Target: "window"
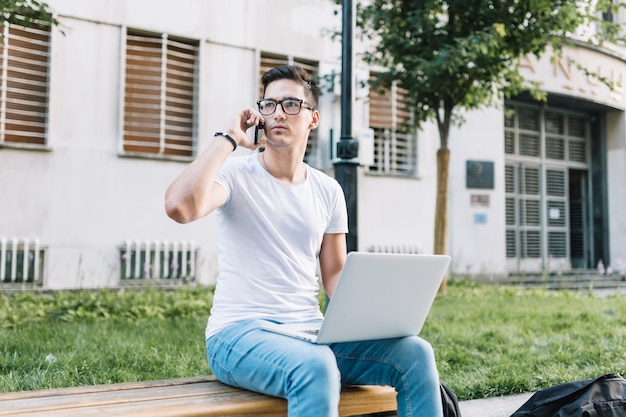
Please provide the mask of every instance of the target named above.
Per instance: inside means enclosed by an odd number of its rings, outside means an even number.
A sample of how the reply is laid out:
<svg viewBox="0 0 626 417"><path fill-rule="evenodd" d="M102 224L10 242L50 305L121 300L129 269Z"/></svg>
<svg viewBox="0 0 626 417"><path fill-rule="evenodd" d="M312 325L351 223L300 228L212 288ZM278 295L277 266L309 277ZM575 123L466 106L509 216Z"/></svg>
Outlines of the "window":
<svg viewBox="0 0 626 417"><path fill-rule="evenodd" d="M600 28L599 32L604 34L607 36L614 36L619 34L620 30L620 23L619 14L621 5L617 2L612 0L607 2L603 5L604 9L601 13L601 20L599 23Z"/></svg>
<svg viewBox="0 0 626 417"><path fill-rule="evenodd" d="M50 26L37 26L29 28L24 28L14 25L7 25L2 28L3 33L0 42L0 78L1 88L0 111L0 145L16 144L36 147L45 145L47 128L49 79Z"/></svg>
<svg viewBox="0 0 626 417"><path fill-rule="evenodd" d="M197 43L175 40L166 35L148 35L129 32L126 38L126 48L123 134L122 149L124 153L146 155L192 157L195 147L197 109L196 96L198 47Z"/></svg>
<svg viewBox="0 0 626 417"><path fill-rule="evenodd" d="M410 132L405 124L410 121L411 114L406 105L406 91L394 83L389 89L370 89L369 96L369 125L374 131L374 164L368 168L370 172L411 176L416 175L417 150L416 135ZM370 81L376 80L376 74L370 74Z"/></svg>
<svg viewBox="0 0 626 417"><path fill-rule="evenodd" d="M275 67L283 65L295 65L304 68L316 81L318 76L318 65L309 61L294 59L290 60L286 57L268 55L262 53L260 63L259 88L259 98L263 98L263 87L261 79L264 73ZM320 166L317 153L318 153L318 130L316 129L310 132L307 148L305 154L304 161L313 166Z"/></svg>

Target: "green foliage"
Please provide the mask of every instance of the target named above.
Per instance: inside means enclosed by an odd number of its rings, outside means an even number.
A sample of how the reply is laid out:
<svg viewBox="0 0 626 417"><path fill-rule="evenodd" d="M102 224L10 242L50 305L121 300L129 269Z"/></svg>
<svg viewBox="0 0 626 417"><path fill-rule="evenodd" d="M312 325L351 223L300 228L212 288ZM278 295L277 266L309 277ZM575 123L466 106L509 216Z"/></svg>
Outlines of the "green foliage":
<svg viewBox="0 0 626 417"><path fill-rule="evenodd" d="M1 21L25 27L31 27L35 25L58 25L58 21L54 17L52 11L47 3L36 0L0 0L0 11L2 14Z"/></svg>
<svg viewBox="0 0 626 417"><path fill-rule="evenodd" d="M212 298L212 288L184 288L172 291L152 289L142 290L4 294L0 296L0 392L205 375L210 373L206 360L204 332ZM505 286L491 286L450 279L447 294L437 297L421 335L433 345L442 381L452 388L462 400L532 391L563 382L593 377L610 372L626 373L626 359L623 348L626 344L626 296L600 298L581 293L534 290Z"/></svg>
<svg viewBox="0 0 626 417"><path fill-rule="evenodd" d="M13 329L26 323L39 322L73 322L78 320L106 318L129 321L151 319L180 318L208 316L212 300L212 291L208 288L196 288L185 287L175 291L165 291L154 288L139 290L108 290L65 292L37 293L25 292L0 295L0 327Z"/></svg>
<svg viewBox="0 0 626 417"><path fill-rule="evenodd" d="M512 96L528 89L538 100L546 97L539 85L524 80L518 72L518 57L528 54L542 55L550 44L558 54L571 36L584 24L602 24L602 37L589 38L588 43L600 44L606 40L623 44L617 24L603 21L598 12L611 9L615 14L620 6L604 0L589 5L577 0L500 1L496 0L373 0L364 3L358 3L357 22L362 37L371 41L374 46L362 55L367 63L385 68L375 85L389 86L394 81L408 91L408 103L415 111L414 125L419 127L423 121L435 119L439 124L442 148L447 148L447 134L451 123L461 123L461 118L455 118L455 108L470 110L492 105L504 96Z"/></svg>

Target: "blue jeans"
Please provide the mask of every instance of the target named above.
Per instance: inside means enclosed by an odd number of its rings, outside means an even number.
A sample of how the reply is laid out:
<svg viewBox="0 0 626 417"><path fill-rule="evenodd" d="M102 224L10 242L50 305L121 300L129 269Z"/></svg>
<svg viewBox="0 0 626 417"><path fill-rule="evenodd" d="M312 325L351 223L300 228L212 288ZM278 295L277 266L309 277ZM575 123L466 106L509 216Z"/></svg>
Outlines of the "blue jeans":
<svg viewBox="0 0 626 417"><path fill-rule="evenodd" d="M429 417L441 417L443 413L439 388L439 378L431 345L419 337L414 337L319 345L276 334L260 329L260 320L249 320L238 323L220 331L207 340L207 356L213 374L224 383L262 393L287 399L289 417L337 417L341 385L391 385L397 390L398 417L420 416Z"/></svg>

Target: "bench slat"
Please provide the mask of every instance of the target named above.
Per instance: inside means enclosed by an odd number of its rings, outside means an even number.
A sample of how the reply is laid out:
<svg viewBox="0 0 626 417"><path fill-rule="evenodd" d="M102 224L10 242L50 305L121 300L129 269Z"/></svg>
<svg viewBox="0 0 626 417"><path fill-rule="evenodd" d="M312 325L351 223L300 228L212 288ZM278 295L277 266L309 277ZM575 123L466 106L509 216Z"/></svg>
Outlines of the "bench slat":
<svg viewBox="0 0 626 417"><path fill-rule="evenodd" d="M286 416L286 402L281 399L266 396L262 396L249 392L237 391L226 395L214 394L210 395L182 398L158 399L134 402L119 402L102 405L94 404L83 404L72 407L55 407L47 409L31 410L21 413L14 413L10 415L17 417L23 416L36 417L82 417L87 416L92 417L109 416L158 417L189 417L212 416L267 416L271 415Z"/></svg>
<svg viewBox="0 0 626 417"><path fill-rule="evenodd" d="M0 394L0 415L43 417L106 416L159 417L264 416L287 416L287 403L283 399L267 396L236 388L223 384L212 377L198 377L131 383L113 384ZM390 387L358 386L360 387L346 387L342 392L340 406L340 416L348 416L396 410L395 391Z"/></svg>
<svg viewBox="0 0 626 417"><path fill-rule="evenodd" d="M22 391L6 393L0 393L0 400L18 399L25 398L36 398L48 396L53 396L104 392L114 390L116 391L167 386L171 387L181 385L186 385L205 382L218 382L216 378L212 376L199 376L197 377L176 378L168 379L107 384L60 388L56 388L28 391Z"/></svg>
<svg viewBox="0 0 626 417"><path fill-rule="evenodd" d="M11 400L11 412L23 412L32 411L34 407L38 409L60 409L80 407L97 407L122 403L140 402L153 400L185 398L193 396L203 396L223 393L227 395L239 389L227 386L216 381L211 382L196 382L192 384L165 386L138 387L132 390L122 386L120 390L116 385L104 385L105 390L95 390L89 389L84 392L72 388L67 392L58 389L55 395L38 395L32 399L27 397ZM0 416L6 415L5 411L0 410Z"/></svg>

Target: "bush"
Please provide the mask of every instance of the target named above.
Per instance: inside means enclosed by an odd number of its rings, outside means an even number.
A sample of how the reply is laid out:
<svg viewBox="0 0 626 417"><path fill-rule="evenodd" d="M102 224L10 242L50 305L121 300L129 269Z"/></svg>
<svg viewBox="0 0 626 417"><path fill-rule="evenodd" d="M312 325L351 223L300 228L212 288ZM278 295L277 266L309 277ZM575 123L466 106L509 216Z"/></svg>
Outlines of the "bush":
<svg viewBox="0 0 626 417"><path fill-rule="evenodd" d="M124 290L93 290L65 291L41 293L24 292L4 294L0 297L0 325L6 329L12 329L24 324L43 321L58 322L73 322L77 320L105 319L120 320L135 320L177 318L208 316L212 301L212 288L201 287L195 288L183 287L176 290L160 290L155 288Z"/></svg>

